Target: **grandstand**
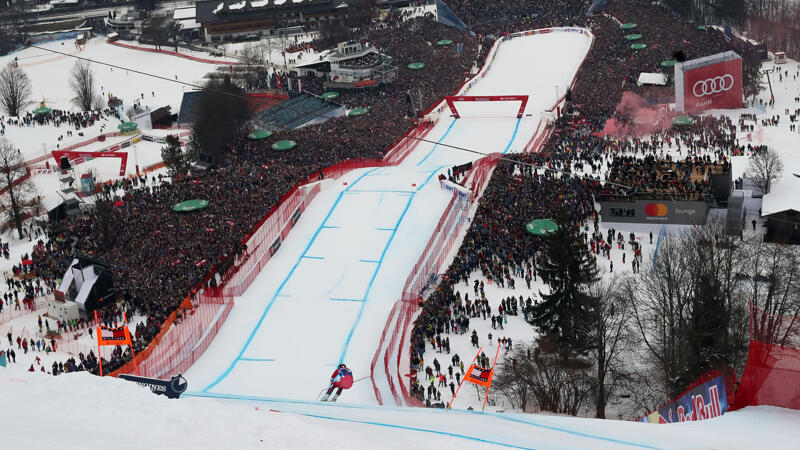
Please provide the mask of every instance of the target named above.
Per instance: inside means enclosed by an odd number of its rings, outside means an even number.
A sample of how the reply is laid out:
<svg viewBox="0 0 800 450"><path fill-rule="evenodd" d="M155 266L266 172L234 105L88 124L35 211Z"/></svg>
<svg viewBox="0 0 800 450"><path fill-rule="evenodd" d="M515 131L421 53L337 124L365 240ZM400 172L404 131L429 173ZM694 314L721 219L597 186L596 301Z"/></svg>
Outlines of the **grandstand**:
<svg viewBox="0 0 800 450"><path fill-rule="evenodd" d="M253 120L262 128L275 131L293 129L314 123L320 123L332 117L344 115L346 109L341 105L337 104L307 93L303 93L295 97L291 98L257 113Z"/></svg>

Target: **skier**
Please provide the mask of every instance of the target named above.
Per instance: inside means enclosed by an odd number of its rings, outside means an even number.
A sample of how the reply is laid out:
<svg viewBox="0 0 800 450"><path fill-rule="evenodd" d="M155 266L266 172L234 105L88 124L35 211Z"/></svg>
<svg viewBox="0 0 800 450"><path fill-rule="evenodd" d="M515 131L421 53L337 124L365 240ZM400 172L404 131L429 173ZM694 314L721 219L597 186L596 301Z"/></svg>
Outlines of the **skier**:
<svg viewBox="0 0 800 450"><path fill-rule="evenodd" d="M336 389L337 391L330 401L334 402L337 400L343 389L349 389L353 383L353 379L352 372L347 368L345 364L340 364L331 376L330 386L321 401L328 401L330 394Z"/></svg>

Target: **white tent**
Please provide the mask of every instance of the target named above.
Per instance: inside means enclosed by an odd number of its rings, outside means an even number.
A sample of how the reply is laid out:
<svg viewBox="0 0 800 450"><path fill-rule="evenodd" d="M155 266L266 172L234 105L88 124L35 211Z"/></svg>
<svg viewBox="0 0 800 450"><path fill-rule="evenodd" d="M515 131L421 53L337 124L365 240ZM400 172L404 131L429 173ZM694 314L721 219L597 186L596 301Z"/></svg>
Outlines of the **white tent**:
<svg viewBox="0 0 800 450"><path fill-rule="evenodd" d="M646 85L658 85L663 86L667 84L667 75L660 73L650 73L642 72L639 76L637 83L639 86Z"/></svg>

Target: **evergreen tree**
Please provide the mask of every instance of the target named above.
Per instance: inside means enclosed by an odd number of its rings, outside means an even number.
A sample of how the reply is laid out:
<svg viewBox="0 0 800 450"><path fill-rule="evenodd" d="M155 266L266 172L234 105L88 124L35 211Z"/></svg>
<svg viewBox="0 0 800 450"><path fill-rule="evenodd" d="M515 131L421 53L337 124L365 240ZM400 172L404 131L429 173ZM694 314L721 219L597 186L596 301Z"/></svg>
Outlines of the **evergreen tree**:
<svg viewBox="0 0 800 450"><path fill-rule="evenodd" d="M165 140L167 145L161 149L162 160L163 160L168 170L169 175L174 178L177 176L186 174L190 167L190 159L187 154L182 151L178 137L175 135L168 135Z"/></svg>
<svg viewBox="0 0 800 450"><path fill-rule="evenodd" d="M543 282L549 286L550 294L541 294L543 301L534 307L531 323L538 327L543 334L552 338L561 346L561 351L565 354L584 353L590 346L586 323L591 317L595 302L586 291L587 286L598 279L599 272L594 257L583 243L577 226L570 222L568 213L562 209L556 220L558 230L544 239L544 252L538 272Z"/></svg>

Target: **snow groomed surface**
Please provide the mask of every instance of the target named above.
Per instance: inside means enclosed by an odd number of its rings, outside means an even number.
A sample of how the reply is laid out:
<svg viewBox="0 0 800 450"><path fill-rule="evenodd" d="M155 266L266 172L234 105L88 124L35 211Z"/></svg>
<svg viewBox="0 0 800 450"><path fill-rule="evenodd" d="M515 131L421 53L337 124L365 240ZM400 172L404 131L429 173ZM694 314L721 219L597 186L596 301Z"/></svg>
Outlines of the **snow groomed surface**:
<svg viewBox="0 0 800 450"><path fill-rule="evenodd" d="M462 120L449 118L449 110L439 109L441 117L426 138L434 143L422 142L399 166L355 170L335 180L325 180L325 188L312 202L278 252L243 296L236 299L236 307L205 354L186 374L198 395L275 397L314 400L336 365L345 361L358 379L369 374L370 362L389 311L400 296L406 278L417 261L452 195L440 187L436 177L453 165L478 159L483 155L456 150L448 146L466 147L488 153L521 152L542 130L542 112L552 107L570 85L591 44L590 37L583 30L516 37L496 46L492 62L458 93L469 95L530 95L524 118L516 119L519 102L459 104ZM346 393L348 402L375 404L375 396L368 380L363 380Z"/></svg>

